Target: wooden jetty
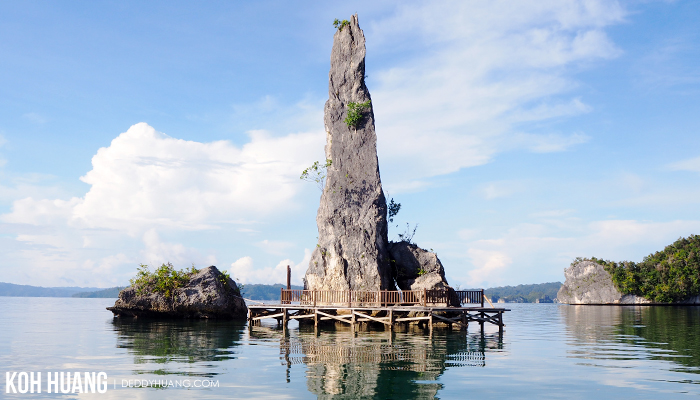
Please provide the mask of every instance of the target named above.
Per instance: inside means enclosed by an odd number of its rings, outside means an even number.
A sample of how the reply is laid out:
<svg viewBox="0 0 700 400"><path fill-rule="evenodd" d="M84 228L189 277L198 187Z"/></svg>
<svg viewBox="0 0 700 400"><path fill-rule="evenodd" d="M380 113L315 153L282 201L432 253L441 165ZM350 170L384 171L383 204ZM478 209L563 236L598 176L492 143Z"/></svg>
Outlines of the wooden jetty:
<svg viewBox="0 0 700 400"><path fill-rule="evenodd" d="M483 293L483 289L454 291L438 290L393 291L345 291L281 289L281 304L269 304L249 305L248 319L251 326L264 319L276 319L278 323L286 327L290 320L297 320L301 323L313 323L316 328L322 321L340 322L354 327L359 323L382 324L390 330L397 324L417 323L432 331L434 325L441 324L451 329L455 326L466 331L470 322L478 322L483 333L485 322L498 326L501 334L505 325L503 321L503 313L511 310L493 307L484 307L484 300L490 303Z"/></svg>

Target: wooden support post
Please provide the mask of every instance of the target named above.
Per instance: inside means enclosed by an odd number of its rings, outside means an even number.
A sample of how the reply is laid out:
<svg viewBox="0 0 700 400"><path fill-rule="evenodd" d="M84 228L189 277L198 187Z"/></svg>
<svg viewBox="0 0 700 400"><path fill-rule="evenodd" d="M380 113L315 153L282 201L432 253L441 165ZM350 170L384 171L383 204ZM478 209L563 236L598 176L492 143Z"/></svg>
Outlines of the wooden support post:
<svg viewBox="0 0 700 400"><path fill-rule="evenodd" d="M428 321L430 334L432 334L433 328L433 314L431 310L429 313L429 319Z"/></svg>
<svg viewBox="0 0 700 400"><path fill-rule="evenodd" d="M393 312L393 308L392 308L388 310L389 325L389 329L392 330L393 330L394 321Z"/></svg>
<svg viewBox="0 0 700 400"><path fill-rule="evenodd" d="M485 294L484 296L484 291L485 290L481 289L481 308L484 308L484 300Z"/></svg>
<svg viewBox="0 0 700 400"><path fill-rule="evenodd" d="M462 323L461 330L465 330L464 331L468 330L468 324L467 315L467 311L462 311L461 315L461 319Z"/></svg>
<svg viewBox="0 0 700 400"><path fill-rule="evenodd" d="M502 336L503 334L503 321L502 317L503 313L502 312L498 312L498 319L499 331L499 335Z"/></svg>
<svg viewBox="0 0 700 400"><path fill-rule="evenodd" d="M482 312L479 313L480 317L480 322L479 320L481 334L483 337L484 333L484 322L485 314Z"/></svg>
<svg viewBox="0 0 700 400"><path fill-rule="evenodd" d="M427 289L424 288L423 291L423 297L422 302L423 307L425 307L427 302Z"/></svg>
<svg viewBox="0 0 700 400"><path fill-rule="evenodd" d="M287 308L283 308L282 313L282 322L284 327L286 328L288 323L289 318L288 317L288 312Z"/></svg>
<svg viewBox="0 0 700 400"><path fill-rule="evenodd" d="M314 309L314 327L317 328L318 326L319 319L318 318L318 313L316 309Z"/></svg>
<svg viewBox="0 0 700 400"><path fill-rule="evenodd" d="M288 264L287 267L287 290L291 290L291 268Z"/></svg>

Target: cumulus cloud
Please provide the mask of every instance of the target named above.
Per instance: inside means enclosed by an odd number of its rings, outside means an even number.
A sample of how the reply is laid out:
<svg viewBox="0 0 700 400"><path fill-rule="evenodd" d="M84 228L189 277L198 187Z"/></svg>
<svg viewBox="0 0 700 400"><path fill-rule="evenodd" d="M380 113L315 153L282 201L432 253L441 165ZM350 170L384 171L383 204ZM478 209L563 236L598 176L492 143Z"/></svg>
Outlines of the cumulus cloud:
<svg viewBox="0 0 700 400"><path fill-rule="evenodd" d="M292 284L303 285L303 279L311 257L311 250L305 249L303 258L300 262L296 263L289 259L282 260L275 267L255 267L252 257L248 256L243 257L232 263L229 272L231 277L239 281L244 284L249 283L256 283L271 284L286 283L287 269L288 264L292 270Z"/></svg>
<svg viewBox="0 0 700 400"><path fill-rule="evenodd" d="M464 271L446 271L454 275L455 282L477 287L524 283L538 283L547 280L554 281L563 279L563 271L575 257L595 257L619 261L624 260L641 261L644 256L662 249L680 237L700 232L700 221L688 220L657 222L618 219L595 221L584 223L574 218L555 218L565 216L568 212L555 211L541 216L552 219L544 220L540 223L522 223L511 228L495 239L465 240L467 249L463 257L471 262L472 267Z"/></svg>
<svg viewBox="0 0 700 400"><path fill-rule="evenodd" d="M169 261L178 266L217 264L216 257L180 243L161 240L161 232L170 233L227 229L248 234L256 232L249 225L282 215L296 208L295 197L302 187L297 174L321 153L325 136L322 132L298 133L275 137L264 131L249 131L250 142L238 147L227 140L204 143L173 138L144 123L138 123L115 138L108 147L99 149L92 160L92 170L79 179L91 186L84 196L65 199L26 197L13 201L11 211L0 216L0 221L13 226L13 232L20 232L16 237L12 256L28 264L25 271L12 271L18 281L26 280L22 276L40 271L47 280L73 275L82 280L96 280L96 275L72 274L92 266L94 274L111 268L114 279L124 276L118 269L126 270L125 263L143 262L154 265ZM260 247L273 254L282 254L291 247L287 242L265 241L259 243ZM127 255L118 250L121 245L131 250ZM53 268L45 269L48 262ZM128 269L133 274L133 264Z"/></svg>
<svg viewBox="0 0 700 400"><path fill-rule="evenodd" d="M133 126L113 140L109 147L99 149L92 161L93 169L80 179L91 186L85 197L66 200L55 200L27 198L15 201L11 212L0 217L6 222L38 224L52 223L62 219L69 225L76 227L113 229L139 234L153 226L192 230L213 228L224 223L239 223L251 220L250 215L261 217L288 209L299 188L297 173L314 158L315 149L322 148L324 137L321 133L303 133L274 138L262 130L250 132L250 142L239 148L227 141L204 143L175 139L157 131L143 122Z"/></svg>
<svg viewBox="0 0 700 400"><path fill-rule="evenodd" d="M487 163L499 152L515 149L543 152L563 151L590 139L582 132L535 134L521 131L523 123L568 117L592 111L580 96L568 94L578 86L570 72L596 61L616 57L620 52L604 31L606 27L623 22L626 12L616 1L566 1L509 2L499 1L433 1L417 5L404 3L396 14L371 25L371 39L390 52L399 43L407 45L400 50L415 51L415 56L388 69L371 73L378 86L373 92L383 169L396 183L391 186L394 191L419 190L428 186L427 178Z"/></svg>

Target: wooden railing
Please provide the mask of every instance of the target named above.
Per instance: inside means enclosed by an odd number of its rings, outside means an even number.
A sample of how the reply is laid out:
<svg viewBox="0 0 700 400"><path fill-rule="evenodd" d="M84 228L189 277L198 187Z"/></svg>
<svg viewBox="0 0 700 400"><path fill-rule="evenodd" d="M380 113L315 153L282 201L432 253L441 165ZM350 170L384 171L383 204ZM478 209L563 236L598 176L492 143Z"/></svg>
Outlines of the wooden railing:
<svg viewBox="0 0 700 400"><path fill-rule="evenodd" d="M281 304L288 304L297 303L303 305L344 305L349 307L358 306L382 306L405 305L419 305L424 306L438 304L479 304L484 307L484 298L483 289L471 290L449 291L441 289L433 290L389 291L347 291L287 289L281 288ZM450 302L450 295L453 297Z"/></svg>

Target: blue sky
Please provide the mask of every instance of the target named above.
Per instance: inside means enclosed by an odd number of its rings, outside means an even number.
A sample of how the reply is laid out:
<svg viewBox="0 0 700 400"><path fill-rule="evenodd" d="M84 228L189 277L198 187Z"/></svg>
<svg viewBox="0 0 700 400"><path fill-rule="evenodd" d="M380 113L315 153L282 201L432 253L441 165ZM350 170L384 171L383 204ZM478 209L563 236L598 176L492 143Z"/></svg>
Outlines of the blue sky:
<svg viewBox="0 0 700 400"><path fill-rule="evenodd" d="M356 11L367 39L367 83L373 97L381 174L385 190L403 205L389 238L418 223L414 242L439 254L452 285L483 287L563 280L563 271L577 255L636 261L681 237L700 232L700 70L700 3L692 1L532 1L322 2L294 3L279 1L235 2L5 2L0 5L0 198L0 281L49 286L109 286L126 284L139 263L154 265L169 261L179 267L217 265L245 283L282 283L287 263L293 266L294 282L300 283L317 236L315 218L320 192L314 185L297 179L303 168L324 157L323 106L325 101L334 18L347 18Z"/></svg>

